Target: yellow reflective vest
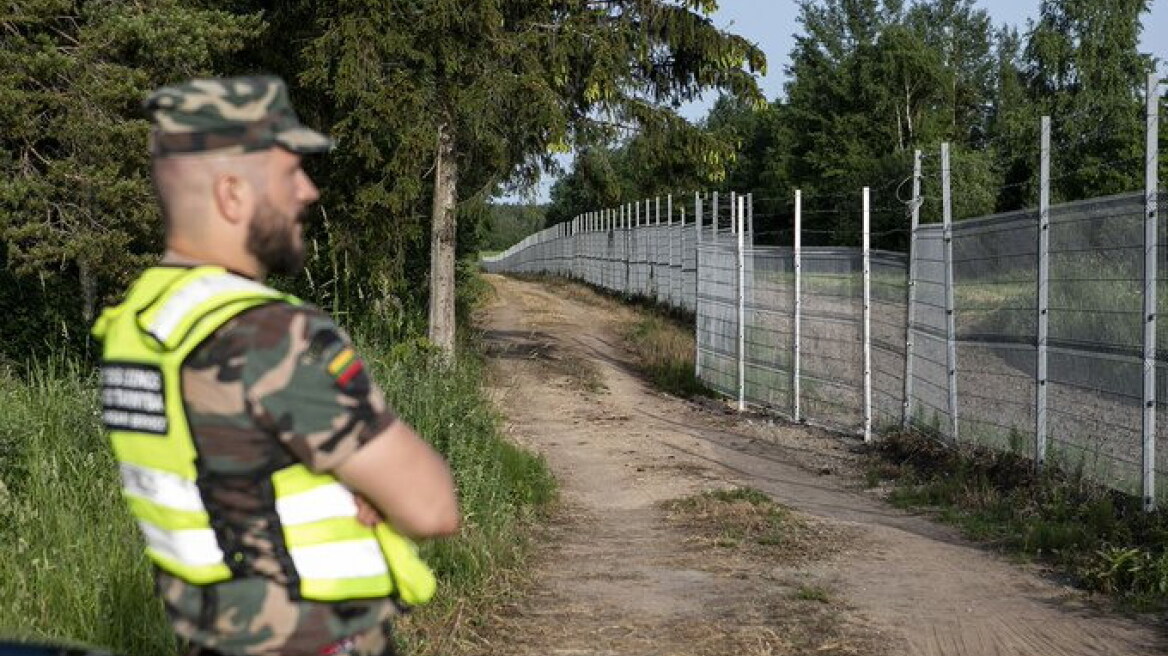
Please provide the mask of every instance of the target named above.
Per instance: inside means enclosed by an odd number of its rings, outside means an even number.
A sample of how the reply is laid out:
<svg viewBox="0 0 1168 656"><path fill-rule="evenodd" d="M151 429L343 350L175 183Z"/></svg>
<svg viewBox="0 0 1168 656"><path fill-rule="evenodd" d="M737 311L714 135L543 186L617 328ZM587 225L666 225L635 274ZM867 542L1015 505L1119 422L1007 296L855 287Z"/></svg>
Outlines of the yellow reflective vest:
<svg viewBox="0 0 1168 656"><path fill-rule="evenodd" d="M195 585L208 585L232 579L243 554L230 552L216 531L217 519L208 511L199 488L198 453L188 425L181 390L180 368L194 349L230 319L247 310L278 300L300 305L298 300L216 266L190 268L159 266L147 270L131 288L124 303L105 310L92 331L103 344L102 383L103 419L120 468L124 496L145 537L148 555L159 568ZM307 600L330 601L395 596L408 604L423 604L432 597L436 584L432 573L417 555L415 545L383 523L371 529L358 522L355 496L330 474L315 474L299 463L271 474L275 508L289 565L288 579L298 586L289 593Z"/></svg>

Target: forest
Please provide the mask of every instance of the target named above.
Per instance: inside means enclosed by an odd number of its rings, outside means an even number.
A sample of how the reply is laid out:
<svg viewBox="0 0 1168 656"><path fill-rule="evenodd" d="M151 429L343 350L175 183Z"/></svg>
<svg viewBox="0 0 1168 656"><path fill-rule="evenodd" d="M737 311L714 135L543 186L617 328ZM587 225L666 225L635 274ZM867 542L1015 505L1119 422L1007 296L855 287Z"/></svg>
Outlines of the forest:
<svg viewBox="0 0 1168 656"><path fill-rule="evenodd" d="M390 340L422 336L449 352L453 346L457 260L478 251L491 198L532 183L541 171L555 169L554 155L588 144L613 143L626 128L687 133L674 108L704 91L721 92L754 104L763 103L754 74L766 65L760 49L744 39L715 28L708 15L718 5L712 0L395 0L297 1L273 4L249 0L158 0L150 3L29 0L0 8L0 314L0 354L12 361L51 352L92 357L88 327L100 307L116 299L136 273L161 253L161 226L151 187L142 101L157 86L194 77L268 73L287 79L301 120L335 137L335 152L307 161L307 169L324 193L305 236L311 243L307 271L294 280L275 282L341 317L348 324L369 320ZM695 154L708 148L705 134L693 129L684 149Z"/></svg>
<svg viewBox="0 0 1168 656"><path fill-rule="evenodd" d="M1052 117L1052 203L1144 189L1146 84L1157 63L1137 46L1150 4L1145 0L1042 1L1037 18L1025 26L995 26L987 11L971 0L798 2L800 33L796 34L783 95L761 106L729 96L720 99L698 126L712 139L731 148L712 180L669 133L642 131L620 142L581 149L570 172L552 188L549 223L569 220L579 213L660 195L717 190L754 194L759 242L790 245L794 190L802 190L806 244L858 246L861 187L872 188L874 245L901 250L906 246L914 150L923 151L923 222L940 221L940 145L950 142L954 218L958 220L1038 205L1040 118ZM1160 129L1160 152L1168 145L1168 134ZM1161 157L1161 181L1168 166Z"/></svg>

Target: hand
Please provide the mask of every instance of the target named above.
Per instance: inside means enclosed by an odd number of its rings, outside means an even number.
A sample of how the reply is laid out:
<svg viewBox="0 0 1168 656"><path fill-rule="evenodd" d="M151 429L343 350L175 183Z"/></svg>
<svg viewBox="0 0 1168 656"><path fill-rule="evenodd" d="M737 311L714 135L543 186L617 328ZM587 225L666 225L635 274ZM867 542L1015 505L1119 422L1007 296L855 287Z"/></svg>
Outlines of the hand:
<svg viewBox="0 0 1168 656"><path fill-rule="evenodd" d="M384 521L384 519L381 514L372 504L359 494L354 494L357 510L357 519L363 526L372 527Z"/></svg>

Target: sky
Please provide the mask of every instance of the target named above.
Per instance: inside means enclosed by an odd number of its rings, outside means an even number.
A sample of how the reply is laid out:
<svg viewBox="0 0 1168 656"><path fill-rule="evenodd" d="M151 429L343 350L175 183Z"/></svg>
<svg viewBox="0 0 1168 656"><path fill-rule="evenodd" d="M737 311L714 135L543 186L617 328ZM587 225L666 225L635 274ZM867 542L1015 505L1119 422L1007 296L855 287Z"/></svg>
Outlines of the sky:
<svg viewBox="0 0 1168 656"><path fill-rule="evenodd" d="M793 0L719 0L720 7L711 17L717 27L745 37L757 43L767 56L767 74L759 80L767 98L772 100L781 95L786 78L785 69L790 61L788 56L794 45L794 35L799 29L797 22L797 3ZM1168 78L1168 0L1151 0L1151 11L1144 16L1140 50L1159 57L1161 74ZM979 0L974 4L987 10L995 27L1007 24L1017 27L1020 33L1025 32L1028 19L1037 18L1040 0ZM692 120L699 120L705 116L717 97L717 93L711 93L681 109L682 115ZM548 191L553 180L545 176L539 186L535 200L542 203L548 201ZM524 198L506 197L504 202L523 202Z"/></svg>

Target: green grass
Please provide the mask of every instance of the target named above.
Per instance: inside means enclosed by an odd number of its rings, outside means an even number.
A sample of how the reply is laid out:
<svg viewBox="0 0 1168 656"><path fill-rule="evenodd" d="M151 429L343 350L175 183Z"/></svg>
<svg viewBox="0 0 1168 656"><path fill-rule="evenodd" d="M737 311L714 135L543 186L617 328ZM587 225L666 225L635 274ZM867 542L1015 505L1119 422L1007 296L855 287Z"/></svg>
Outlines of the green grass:
<svg viewBox="0 0 1168 656"><path fill-rule="evenodd" d="M891 433L882 440L869 462L867 476L870 485L891 480L890 502L899 507L932 511L943 521L959 526L967 536L1010 554L1051 564L1086 589L1106 593L1134 609L1168 609L1168 511L1143 512L1137 499L1094 484L1081 472L1061 471L1051 465L1044 473L1036 475L1026 455L980 448L953 449L921 434Z"/></svg>
<svg viewBox="0 0 1168 656"><path fill-rule="evenodd" d="M805 601L813 601L821 603L830 603L831 599L829 591L822 587L811 585L801 585L794 593L794 598Z"/></svg>
<svg viewBox="0 0 1168 656"><path fill-rule="evenodd" d="M680 397L712 396L711 392L694 374L695 343L691 328L684 328L671 318L651 309L641 311L641 315L625 332L625 337L633 347L637 366L657 388Z"/></svg>
<svg viewBox="0 0 1168 656"><path fill-rule="evenodd" d="M155 594L141 541L120 497L116 466L100 427L96 378L93 371L63 359L33 364L23 376L0 367L0 636L100 646L128 656L159 656L175 652L175 643ZM543 461L500 438L499 423L481 389L480 363L470 354L450 366L440 364L420 341L393 347L365 338L359 345L395 409L447 455L454 471L464 515L464 528L457 538L425 545L422 552L441 578L439 599L409 620L421 623L434 620L466 598L484 593L501 572L519 565L525 549L523 526L555 493L554 483ZM431 643L406 631L407 653L434 653Z"/></svg>
<svg viewBox="0 0 1168 656"><path fill-rule="evenodd" d="M136 530L120 498L116 465L101 431L94 373L68 361L55 360L33 366L22 380L8 370L0 370L0 635L13 638L99 644L134 656L173 653L175 643L153 591L150 573Z"/></svg>

